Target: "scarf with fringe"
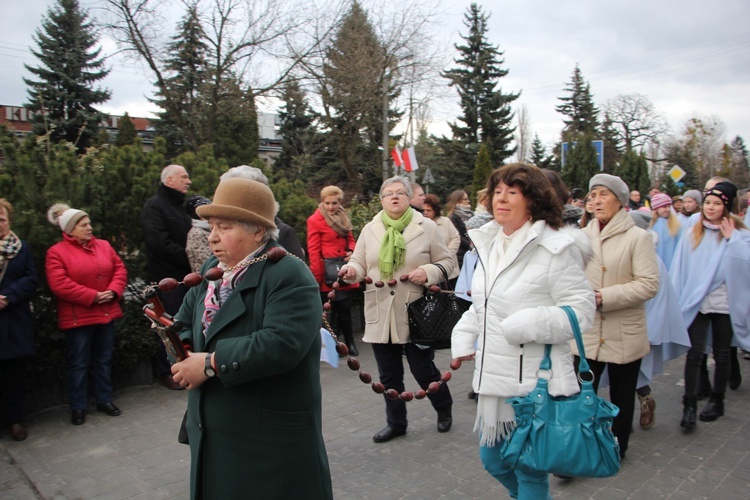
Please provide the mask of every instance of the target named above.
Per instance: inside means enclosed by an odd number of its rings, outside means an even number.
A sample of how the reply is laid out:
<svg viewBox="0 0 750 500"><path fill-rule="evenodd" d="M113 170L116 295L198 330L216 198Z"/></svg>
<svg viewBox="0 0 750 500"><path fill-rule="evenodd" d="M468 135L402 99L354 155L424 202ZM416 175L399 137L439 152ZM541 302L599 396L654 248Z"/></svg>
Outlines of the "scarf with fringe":
<svg viewBox="0 0 750 500"><path fill-rule="evenodd" d="M404 214L397 220L392 219L383 211L381 214L381 219L386 228L386 233L379 250L378 259L378 265L381 278L387 280L392 278L394 272L403 266L405 262L405 256L406 244L402 234L412 219L414 211L411 207L408 207Z"/></svg>
<svg viewBox="0 0 750 500"><path fill-rule="evenodd" d="M328 212L323 203L319 203L318 209L324 218L329 227L335 231L340 237L346 237L352 229L352 224L344 208L340 206L337 212L333 215Z"/></svg>

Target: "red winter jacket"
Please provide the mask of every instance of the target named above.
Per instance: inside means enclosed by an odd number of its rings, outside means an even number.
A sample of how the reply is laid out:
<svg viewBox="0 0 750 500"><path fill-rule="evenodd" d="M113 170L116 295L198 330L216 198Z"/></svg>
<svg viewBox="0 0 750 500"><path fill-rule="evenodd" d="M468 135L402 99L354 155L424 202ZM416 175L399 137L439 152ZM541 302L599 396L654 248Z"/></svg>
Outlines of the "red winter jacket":
<svg viewBox="0 0 750 500"><path fill-rule="evenodd" d="M127 283L127 271L120 258L108 242L94 237L83 247L75 238L63 233L63 240L48 249L45 263L47 279L52 292L57 298L58 327L63 330L83 326L105 324L123 316L119 302ZM112 290L116 296L114 300L100 304L94 303L97 292Z"/></svg>
<svg viewBox="0 0 750 500"><path fill-rule="evenodd" d="M307 250L311 270L323 293L333 290L324 283L324 258L344 257L355 249L355 240L351 231L345 238L337 234L327 223L324 217L320 212L317 208L313 215L307 219ZM359 288L359 284L347 285L342 285L340 290L349 290Z"/></svg>

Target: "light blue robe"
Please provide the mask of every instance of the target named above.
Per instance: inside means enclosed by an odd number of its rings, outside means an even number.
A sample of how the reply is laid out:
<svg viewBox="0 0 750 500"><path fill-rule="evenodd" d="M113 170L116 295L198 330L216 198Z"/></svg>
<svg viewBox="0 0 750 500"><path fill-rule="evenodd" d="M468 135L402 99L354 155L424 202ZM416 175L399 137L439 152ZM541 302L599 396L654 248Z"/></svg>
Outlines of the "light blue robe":
<svg viewBox="0 0 750 500"><path fill-rule="evenodd" d="M656 251L668 270L670 269L674 254L680 239L681 234L684 232L682 226L674 237L671 235L668 227L668 222L667 218L659 217L651 229L658 234L658 243L656 249Z"/></svg>
<svg viewBox="0 0 750 500"><path fill-rule="evenodd" d="M723 238L719 241L717 236L718 230L706 228L702 239L697 248L693 249L692 231L685 231L676 251L670 271L670 278L675 289L679 294L679 301L685 325L690 326L697 315L705 297L723 283L726 284L729 302L730 316L734 333L733 344L750 351L750 330L747 325L750 320L750 231L735 229L729 240Z"/></svg>

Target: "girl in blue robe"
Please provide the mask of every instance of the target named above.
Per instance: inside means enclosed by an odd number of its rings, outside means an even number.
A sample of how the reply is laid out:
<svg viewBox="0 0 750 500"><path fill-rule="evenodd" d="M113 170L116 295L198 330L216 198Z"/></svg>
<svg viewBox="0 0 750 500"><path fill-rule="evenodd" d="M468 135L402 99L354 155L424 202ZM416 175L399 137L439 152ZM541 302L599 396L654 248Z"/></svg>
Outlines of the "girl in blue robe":
<svg viewBox="0 0 750 500"><path fill-rule="evenodd" d="M673 257L682 232L682 225L672 209L672 199L667 195L660 193L653 196L651 204L652 212L652 220L649 228L658 234L658 244L655 250L669 271Z"/></svg>
<svg viewBox="0 0 750 500"><path fill-rule="evenodd" d="M680 295L680 307L692 344L686 359L682 427L689 431L696 426L696 401L702 358L705 351L709 329L712 333L712 352L716 363L713 388L707 405L700 414L700 421L713 421L724 414L724 396L729 379L731 346L733 342L745 349L750 348L750 330L747 325L750 315L750 234L743 222L730 212L738 189L733 183L725 181L704 192L701 216L693 227L686 231L679 244L669 273L673 285Z"/></svg>

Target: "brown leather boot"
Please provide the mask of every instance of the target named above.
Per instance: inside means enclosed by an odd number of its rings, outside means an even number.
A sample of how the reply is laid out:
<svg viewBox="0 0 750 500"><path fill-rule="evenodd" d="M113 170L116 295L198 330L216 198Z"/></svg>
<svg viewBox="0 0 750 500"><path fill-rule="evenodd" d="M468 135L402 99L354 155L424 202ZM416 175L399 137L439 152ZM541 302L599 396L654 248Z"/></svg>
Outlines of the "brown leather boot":
<svg viewBox="0 0 750 500"><path fill-rule="evenodd" d="M643 396L637 395L640 402L640 418L639 422L642 429L646 430L652 428L655 422L655 401L650 393L649 395Z"/></svg>

